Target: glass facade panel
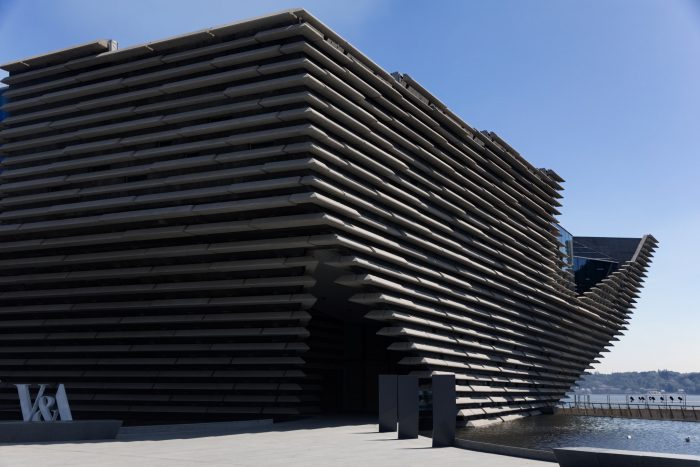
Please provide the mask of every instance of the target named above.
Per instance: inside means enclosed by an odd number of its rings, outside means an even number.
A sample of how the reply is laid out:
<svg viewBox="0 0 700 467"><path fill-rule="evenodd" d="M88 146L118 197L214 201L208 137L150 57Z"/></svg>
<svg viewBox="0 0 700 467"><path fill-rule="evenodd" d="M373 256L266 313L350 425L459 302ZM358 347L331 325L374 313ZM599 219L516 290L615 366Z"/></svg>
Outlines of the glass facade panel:
<svg viewBox="0 0 700 467"><path fill-rule="evenodd" d="M5 87L0 87L0 124L4 119L7 115L6 113L2 111L2 107L6 102L6 100L3 94L9 88ZM0 162L2 162L3 158L1 154L0 155ZM0 168L0 173L2 173L2 168Z"/></svg>
<svg viewBox="0 0 700 467"><path fill-rule="evenodd" d="M580 257L574 257L574 273L577 293L581 294L587 291L618 269L619 263L611 261L607 261Z"/></svg>
<svg viewBox="0 0 700 467"><path fill-rule="evenodd" d="M6 102L6 101L3 95L7 88L8 87L0 87L0 106L1 108ZM0 122L6 117L6 113L2 111L0 107Z"/></svg>
<svg viewBox="0 0 700 467"><path fill-rule="evenodd" d="M562 255L562 260L564 263L561 268L565 271L573 273L574 262L573 249L573 235L560 225L558 224L554 224L558 231L558 238L560 245L559 249Z"/></svg>

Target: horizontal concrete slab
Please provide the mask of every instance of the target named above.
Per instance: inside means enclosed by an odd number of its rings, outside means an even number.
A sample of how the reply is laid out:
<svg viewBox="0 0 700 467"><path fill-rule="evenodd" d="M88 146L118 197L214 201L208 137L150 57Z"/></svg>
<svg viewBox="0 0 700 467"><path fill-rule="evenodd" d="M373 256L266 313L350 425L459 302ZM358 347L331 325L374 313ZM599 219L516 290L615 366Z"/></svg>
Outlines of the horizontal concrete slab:
<svg viewBox="0 0 700 467"><path fill-rule="evenodd" d="M74 421L39 422L7 421L0 422L0 443L27 443L96 440L114 439L122 424L122 420L82 420Z"/></svg>
<svg viewBox="0 0 700 467"><path fill-rule="evenodd" d="M671 454L666 453L620 450L586 447L574 447L570 448L555 448L554 452L560 467L612 467L616 466L635 467L695 467L700 466L700 456Z"/></svg>

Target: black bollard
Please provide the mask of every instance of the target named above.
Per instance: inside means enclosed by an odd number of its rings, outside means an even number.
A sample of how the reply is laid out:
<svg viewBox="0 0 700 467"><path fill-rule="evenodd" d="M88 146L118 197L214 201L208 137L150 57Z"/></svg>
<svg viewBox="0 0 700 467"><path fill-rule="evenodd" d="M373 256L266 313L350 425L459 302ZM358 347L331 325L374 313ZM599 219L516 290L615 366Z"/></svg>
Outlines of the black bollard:
<svg viewBox="0 0 700 467"><path fill-rule="evenodd" d="M398 380L397 375L378 375L378 416L379 432L395 432L397 429L398 415L397 390Z"/></svg>
<svg viewBox="0 0 700 467"><path fill-rule="evenodd" d="M453 446L455 438L457 409L456 400L455 375L432 375L432 400L433 422L433 432L432 437L433 447L438 447Z"/></svg>
<svg viewBox="0 0 700 467"><path fill-rule="evenodd" d="M398 375L398 439L414 439L418 437L419 410L418 389L418 378L415 376L405 375Z"/></svg>

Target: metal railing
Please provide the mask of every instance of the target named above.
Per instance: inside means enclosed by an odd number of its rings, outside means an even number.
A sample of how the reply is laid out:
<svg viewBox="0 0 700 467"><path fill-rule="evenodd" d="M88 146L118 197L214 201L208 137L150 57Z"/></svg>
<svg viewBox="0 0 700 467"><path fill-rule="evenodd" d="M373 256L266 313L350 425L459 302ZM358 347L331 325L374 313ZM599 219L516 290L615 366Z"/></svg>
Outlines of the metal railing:
<svg viewBox="0 0 700 467"><path fill-rule="evenodd" d="M591 401L591 395L583 394L573 394L573 400L562 401L561 404L572 404L577 407L581 407L608 406L608 408L615 406L657 408L700 407L694 404L688 405L687 395L683 394L664 394L652 393L647 395L628 394L624 395L624 401L619 401L613 402L613 398L619 399L621 395L606 395L607 400L605 402L601 401Z"/></svg>
<svg viewBox="0 0 700 467"><path fill-rule="evenodd" d="M646 401L642 402L600 402L578 401L565 401L558 404L558 408L573 415L582 415L663 420L692 421L700 422L700 406L696 405L655 403Z"/></svg>
<svg viewBox="0 0 700 467"><path fill-rule="evenodd" d="M698 410L700 413L700 405L689 405L686 403L675 404L671 403L661 403L639 402L634 403L630 402L599 402L577 401L561 401L558 405L563 408L592 408L623 409L633 408L650 409L686 410L691 411Z"/></svg>

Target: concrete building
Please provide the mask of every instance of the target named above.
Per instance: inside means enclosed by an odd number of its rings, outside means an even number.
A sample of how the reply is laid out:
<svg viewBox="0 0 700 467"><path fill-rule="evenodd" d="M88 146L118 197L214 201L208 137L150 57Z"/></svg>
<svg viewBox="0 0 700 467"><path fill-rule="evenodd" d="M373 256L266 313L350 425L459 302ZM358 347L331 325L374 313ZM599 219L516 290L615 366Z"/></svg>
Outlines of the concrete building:
<svg viewBox="0 0 700 467"><path fill-rule="evenodd" d="M626 327L656 242L651 235L616 242L569 238L556 224L562 180L554 171L535 168L494 133L474 130L410 77L386 72L304 10L289 11L124 49L107 39L3 65L9 73L0 143L0 377L5 383L64 382L76 417L115 417L131 422L276 417L322 412L376 411L376 380L379 373L456 374L459 417L467 421L508 419L552 407ZM575 258L586 258L585 246L616 266L598 277L583 274L577 294ZM0 412L5 419L18 417L15 389L6 384L0 391Z"/></svg>

